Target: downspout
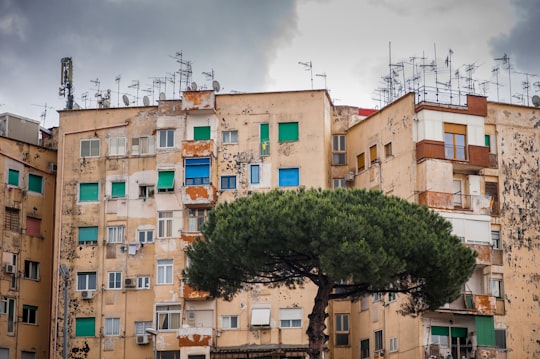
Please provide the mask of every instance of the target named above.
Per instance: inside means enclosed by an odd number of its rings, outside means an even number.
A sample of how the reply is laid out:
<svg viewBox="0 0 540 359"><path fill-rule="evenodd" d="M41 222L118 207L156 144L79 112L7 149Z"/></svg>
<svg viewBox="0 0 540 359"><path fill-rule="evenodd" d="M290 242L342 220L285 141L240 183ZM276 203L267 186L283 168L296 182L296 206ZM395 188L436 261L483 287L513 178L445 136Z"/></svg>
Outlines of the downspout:
<svg viewBox="0 0 540 359"><path fill-rule="evenodd" d="M56 263L60 265L60 254L62 246L61 240L62 226L62 221L63 217L62 212L62 202L64 185L63 181L64 173L64 166L65 144L66 136L70 135L99 130L121 127L129 125L130 122L126 119L123 123L101 127L97 127L66 132L62 134L61 166L60 176L57 182L60 188L59 201L59 225L57 229L58 233L58 250ZM57 270L56 281L56 287L55 322L58 317L59 308L60 274ZM58 329L57 325L54 325L53 347L53 356L56 358ZM67 318L64 318L64 325L67 325ZM65 341L68 338L64 338Z"/></svg>

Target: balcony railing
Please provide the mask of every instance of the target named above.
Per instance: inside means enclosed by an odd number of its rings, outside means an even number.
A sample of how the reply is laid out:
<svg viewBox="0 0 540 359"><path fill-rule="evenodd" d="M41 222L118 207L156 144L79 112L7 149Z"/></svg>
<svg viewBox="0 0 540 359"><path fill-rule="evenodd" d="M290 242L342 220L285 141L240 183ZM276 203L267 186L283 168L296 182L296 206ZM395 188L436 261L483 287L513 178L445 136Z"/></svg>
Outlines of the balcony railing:
<svg viewBox="0 0 540 359"><path fill-rule="evenodd" d="M431 208L463 210L471 211L475 214L491 215L491 196L485 195L469 195L458 193L452 193L429 191L420 192L418 198L419 204L423 204Z"/></svg>
<svg viewBox="0 0 540 359"><path fill-rule="evenodd" d="M210 184L202 185L186 186L182 187L182 201L186 206L191 207L206 207L211 206L215 203L216 199L216 188Z"/></svg>
<svg viewBox="0 0 540 359"><path fill-rule="evenodd" d="M464 313L476 315L493 315L497 313L497 299L495 296L483 294L474 294L471 292L464 292L458 299L440 308L441 311L446 311ZM504 302L502 305L504 309Z"/></svg>
<svg viewBox="0 0 540 359"><path fill-rule="evenodd" d="M180 347L191 347L196 346L201 347L205 347L209 346L213 344L213 328L209 327L183 327L178 330L178 336Z"/></svg>

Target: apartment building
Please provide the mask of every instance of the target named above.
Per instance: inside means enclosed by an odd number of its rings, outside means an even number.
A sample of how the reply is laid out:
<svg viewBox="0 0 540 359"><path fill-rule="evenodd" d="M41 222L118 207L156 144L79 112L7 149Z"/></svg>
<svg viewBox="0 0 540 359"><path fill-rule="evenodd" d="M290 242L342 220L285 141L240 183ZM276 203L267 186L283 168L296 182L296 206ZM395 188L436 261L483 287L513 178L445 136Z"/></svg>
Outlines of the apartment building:
<svg viewBox="0 0 540 359"><path fill-rule="evenodd" d="M0 239L0 359L24 359L47 358L49 354L52 257L56 168L56 151L39 146L40 122L12 114L6 113L0 115L0 146L1 190L2 232Z"/></svg>
<svg viewBox="0 0 540 359"><path fill-rule="evenodd" d="M307 317L313 304L314 288L307 284L303 291L257 287L239 294L232 302L224 302L190 288L182 279L182 270L187 265L184 248L198 236L207 213L216 203L274 188L329 187L332 155L331 141L333 108L326 90L312 91L218 95L211 91L185 92L182 101L161 101L158 106L61 111L58 138L58 161L55 256L58 262L54 276L51 357L90 358L147 358L178 359L270 357L304 357L308 340L306 335Z"/></svg>

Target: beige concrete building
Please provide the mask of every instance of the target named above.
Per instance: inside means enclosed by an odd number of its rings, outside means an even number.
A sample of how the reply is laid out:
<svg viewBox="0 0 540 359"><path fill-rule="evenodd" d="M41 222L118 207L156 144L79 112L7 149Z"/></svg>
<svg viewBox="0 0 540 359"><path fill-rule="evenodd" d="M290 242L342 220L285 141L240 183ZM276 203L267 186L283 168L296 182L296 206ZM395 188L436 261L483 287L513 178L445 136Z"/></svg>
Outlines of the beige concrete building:
<svg viewBox="0 0 540 359"><path fill-rule="evenodd" d="M1 135L0 142L1 194L2 228L0 242L0 359L24 359L49 358L51 282L54 213L56 166L56 151L39 146L39 122L11 114L1 114L0 119L0 129Z"/></svg>

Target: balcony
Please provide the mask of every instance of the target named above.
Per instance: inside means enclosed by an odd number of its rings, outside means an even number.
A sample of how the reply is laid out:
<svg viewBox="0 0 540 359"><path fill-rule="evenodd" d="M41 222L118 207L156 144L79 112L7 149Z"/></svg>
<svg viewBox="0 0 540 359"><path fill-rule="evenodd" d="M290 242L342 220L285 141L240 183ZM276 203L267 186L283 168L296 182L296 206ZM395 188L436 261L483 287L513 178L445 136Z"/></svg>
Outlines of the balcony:
<svg viewBox="0 0 540 359"><path fill-rule="evenodd" d="M472 212L473 214L490 215L491 213L491 197L484 195L470 195L449 193L430 191L419 192L418 199L419 203L435 209L445 209L464 210L468 212Z"/></svg>
<svg viewBox="0 0 540 359"><path fill-rule="evenodd" d="M182 143L182 157L207 157L212 156L216 157L217 150L215 142L212 140L184 140Z"/></svg>
<svg viewBox="0 0 540 359"><path fill-rule="evenodd" d="M209 292L197 290L190 286L182 280L180 284L181 285L180 289L180 293L183 298L189 300L205 300L209 298L210 296Z"/></svg>
<svg viewBox="0 0 540 359"><path fill-rule="evenodd" d="M213 337L213 329L209 327L185 327L178 329L179 347L195 347L193 346L202 347L207 347L213 345L212 335Z"/></svg>
<svg viewBox="0 0 540 359"><path fill-rule="evenodd" d="M204 184L202 185L186 186L182 187L181 192L182 201L185 206L193 208L200 207L210 207L214 205L217 199L216 194L216 189L213 185L209 184Z"/></svg>
<svg viewBox="0 0 540 359"><path fill-rule="evenodd" d="M477 244L465 243L466 246L474 250L477 254L476 261L476 265L486 266L496 264L498 264L494 262L496 258L495 252L492 248L491 244Z"/></svg>
<svg viewBox="0 0 540 359"><path fill-rule="evenodd" d="M479 294L474 294L470 292L464 292L460 297L451 303L447 304L439 309L440 312L455 312L463 314L476 315L492 315L497 314L497 299L495 296ZM504 300L502 306L502 310L504 310Z"/></svg>
<svg viewBox="0 0 540 359"><path fill-rule="evenodd" d="M463 159L460 157L456 158L448 157L444 142L440 141L428 140L427 139L421 141L416 144L416 157L417 163L425 159L434 159L449 160L454 162L456 166L474 169L478 170L478 169L490 167L489 147L483 146L467 145L462 149L463 155Z"/></svg>

